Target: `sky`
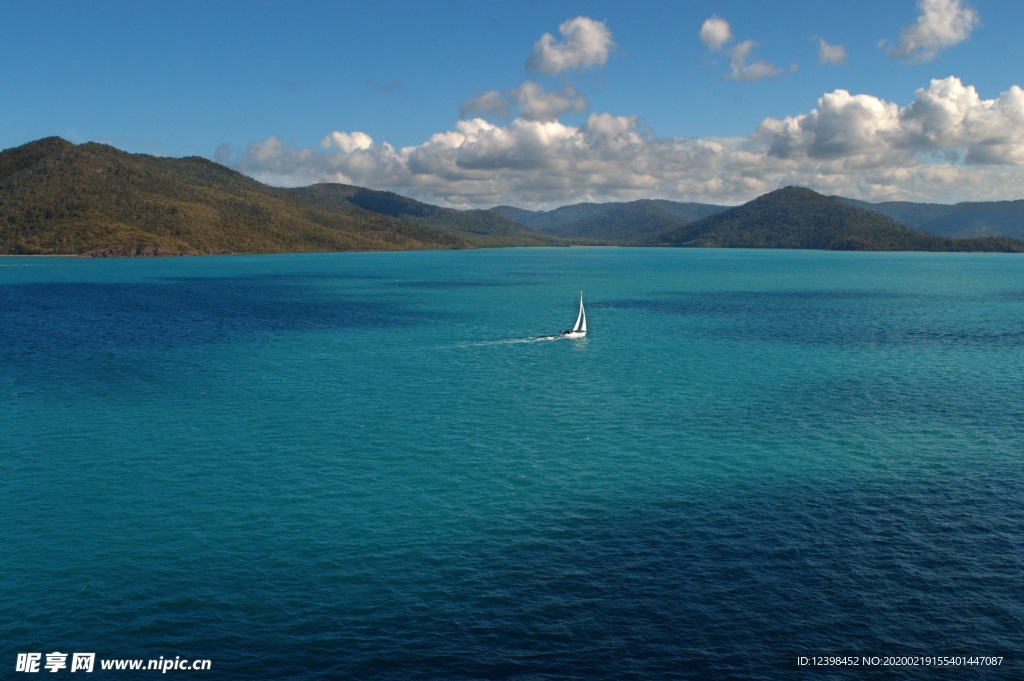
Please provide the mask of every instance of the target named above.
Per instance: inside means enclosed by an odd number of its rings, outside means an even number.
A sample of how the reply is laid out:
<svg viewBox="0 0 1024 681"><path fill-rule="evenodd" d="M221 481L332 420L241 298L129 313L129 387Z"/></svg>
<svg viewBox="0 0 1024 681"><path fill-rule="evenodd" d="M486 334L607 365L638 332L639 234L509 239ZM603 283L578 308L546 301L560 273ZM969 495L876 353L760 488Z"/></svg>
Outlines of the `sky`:
<svg viewBox="0 0 1024 681"><path fill-rule="evenodd" d="M267 183L286 187L334 181L395 192L431 203L466 209L508 205L540 210L580 202L656 198L732 205L791 184L868 201L902 200L936 202L1024 199L1024 5L1017 0L737 0L615 1L380 0L376 2L221 0L194 2L0 0L0 149L56 134L76 143L99 141L136 154L206 157Z"/></svg>

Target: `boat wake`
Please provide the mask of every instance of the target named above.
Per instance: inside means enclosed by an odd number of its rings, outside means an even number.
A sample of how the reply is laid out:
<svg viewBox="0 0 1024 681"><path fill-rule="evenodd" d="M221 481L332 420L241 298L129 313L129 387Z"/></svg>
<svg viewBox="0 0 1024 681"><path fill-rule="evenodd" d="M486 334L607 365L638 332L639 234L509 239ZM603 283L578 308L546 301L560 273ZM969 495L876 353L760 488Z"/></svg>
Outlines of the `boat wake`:
<svg viewBox="0 0 1024 681"><path fill-rule="evenodd" d="M557 335L549 336L518 338L462 343L458 347L477 347L503 345L522 344L559 340L563 339L563 336Z"/></svg>

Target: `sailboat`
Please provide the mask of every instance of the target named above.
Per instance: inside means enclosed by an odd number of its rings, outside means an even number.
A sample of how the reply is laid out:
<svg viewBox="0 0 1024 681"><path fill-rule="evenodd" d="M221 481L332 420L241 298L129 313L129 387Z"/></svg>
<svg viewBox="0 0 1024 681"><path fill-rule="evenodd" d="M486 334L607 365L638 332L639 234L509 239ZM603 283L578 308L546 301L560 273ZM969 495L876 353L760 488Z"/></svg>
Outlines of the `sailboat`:
<svg viewBox="0 0 1024 681"><path fill-rule="evenodd" d="M577 339L586 337L587 328L586 315L583 302L583 295L581 290L580 299L580 305L578 317L573 328L562 332L561 336L564 338Z"/></svg>

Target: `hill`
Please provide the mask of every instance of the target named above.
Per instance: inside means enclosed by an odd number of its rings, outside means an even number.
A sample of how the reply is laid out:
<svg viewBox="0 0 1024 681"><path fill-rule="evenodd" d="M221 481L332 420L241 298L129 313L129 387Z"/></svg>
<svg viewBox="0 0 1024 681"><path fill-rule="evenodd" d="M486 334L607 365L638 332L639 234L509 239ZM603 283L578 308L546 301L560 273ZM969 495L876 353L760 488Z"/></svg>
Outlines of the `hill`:
<svg viewBox="0 0 1024 681"><path fill-rule="evenodd" d="M59 138L48 138L0 152L0 254L176 255L185 254L456 248L496 245L556 244L558 240L531 230L500 215L481 211L454 211L407 200L410 210L378 211L359 205L359 200L342 200L340 195L361 196L359 188L327 185L296 190L270 187L213 162L196 157L177 159L127 153L99 143L75 145Z"/></svg>
<svg viewBox="0 0 1024 681"><path fill-rule="evenodd" d="M469 238L476 246L536 246L561 244L560 240L526 227L494 210L458 210L431 205L390 192L373 190L356 186L337 184L319 184L283 191L310 201L316 205L335 207L346 211L356 208L450 233L461 238Z"/></svg>
<svg viewBox="0 0 1024 681"><path fill-rule="evenodd" d="M666 200L638 200L633 202L583 203L565 206L549 211L532 212L505 206L493 209L534 229L564 238L580 240L599 240L607 242L632 243L647 241L656 234L679 227L724 210L724 206L708 204L675 202Z"/></svg>
<svg viewBox="0 0 1024 681"><path fill-rule="evenodd" d="M643 242L662 232L678 228L722 211L724 207L692 203L681 203L663 200L640 200L621 204L610 204L608 209L587 218L578 219L543 231L566 238L581 239L597 239L627 243Z"/></svg>
<svg viewBox="0 0 1024 681"><path fill-rule="evenodd" d="M997 251L1024 252L1024 241L1002 238L949 239L912 229L885 216L853 205L847 201L822 195L805 188L788 187L764 195L752 201L658 236L653 243L669 246L700 247L819 249L828 250L915 251Z"/></svg>
<svg viewBox="0 0 1024 681"><path fill-rule="evenodd" d="M564 245L571 242L696 247L802 248L840 250L1024 251L1024 241L1008 238L946 238L949 233L1023 234L1024 201L957 204L953 206L899 202L868 204L795 187L774 191L739 207L655 200L565 206L551 211L529 211L503 205L491 210L457 210L427 204L390 192L340 184L322 184L298 188L274 188L203 158L164 158L128 153L97 143L76 145L54 136L0 152L0 254L176 255L185 254L419 249ZM940 232L936 235L913 229L900 221Z"/></svg>
<svg viewBox="0 0 1024 681"><path fill-rule="evenodd" d="M561 226L575 222L590 219L623 204L620 203L592 203L588 202L564 206L548 211L538 212L528 218L527 225L533 228L546 233L555 233Z"/></svg>
<svg viewBox="0 0 1024 681"><path fill-rule="evenodd" d="M538 214L538 211L533 211L512 206L502 205L490 209L491 211L499 214L523 224L528 224L530 217Z"/></svg>
<svg viewBox="0 0 1024 681"><path fill-rule="evenodd" d="M909 226L942 236L953 237L1002 236L1024 239L1024 200L983 202L963 202L951 205L907 202L891 202L871 203L849 199L842 199L852 204L887 216Z"/></svg>

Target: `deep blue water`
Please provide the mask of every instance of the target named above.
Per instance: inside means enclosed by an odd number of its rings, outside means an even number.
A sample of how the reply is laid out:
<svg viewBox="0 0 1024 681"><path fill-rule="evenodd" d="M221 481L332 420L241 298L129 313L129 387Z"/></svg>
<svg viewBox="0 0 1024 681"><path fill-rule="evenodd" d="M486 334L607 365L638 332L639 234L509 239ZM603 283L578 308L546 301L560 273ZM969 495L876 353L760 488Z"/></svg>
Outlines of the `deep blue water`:
<svg viewBox="0 0 1024 681"><path fill-rule="evenodd" d="M95 651L98 658L208 658L210 672L168 672L183 679L642 679L1023 678L1024 670L1024 257L1003 255L575 248L127 260L0 258L0 677L13 676L18 652ZM1001 667L831 669L798 667L799 655L1002 655ZM585 340L537 341L572 324L582 288L591 331ZM136 678L127 672L97 672L85 678Z"/></svg>

